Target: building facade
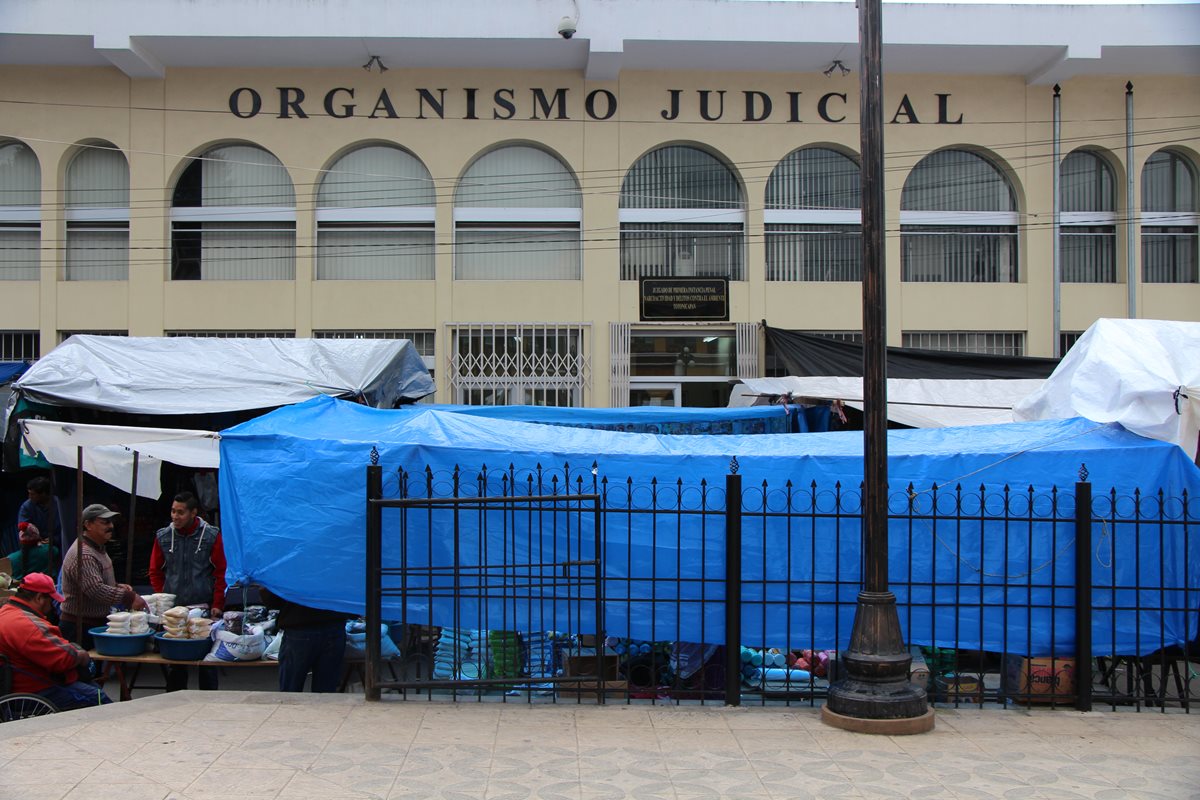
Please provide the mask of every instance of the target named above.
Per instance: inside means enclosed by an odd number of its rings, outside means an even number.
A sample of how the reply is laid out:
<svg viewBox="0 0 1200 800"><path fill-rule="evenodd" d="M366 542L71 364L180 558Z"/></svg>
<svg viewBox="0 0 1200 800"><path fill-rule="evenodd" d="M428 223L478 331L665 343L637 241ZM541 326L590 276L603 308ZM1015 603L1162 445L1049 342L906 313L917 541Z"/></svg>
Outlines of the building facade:
<svg viewBox="0 0 1200 800"><path fill-rule="evenodd" d="M73 332L161 335L408 337L428 359L442 402L613 406L635 404L725 405L729 379L771 373L760 324L854 338L861 328L857 15L850 3L755 3L732 0L448 2L210 2L24 3L1 1L0 18L0 360L38 357ZM1004 354L1054 355L1100 316L1200 320L1198 169L1200 165L1200 32L1198 6L953 6L885 5L884 22L888 344ZM569 40L558 34L564 17L578 30Z"/></svg>

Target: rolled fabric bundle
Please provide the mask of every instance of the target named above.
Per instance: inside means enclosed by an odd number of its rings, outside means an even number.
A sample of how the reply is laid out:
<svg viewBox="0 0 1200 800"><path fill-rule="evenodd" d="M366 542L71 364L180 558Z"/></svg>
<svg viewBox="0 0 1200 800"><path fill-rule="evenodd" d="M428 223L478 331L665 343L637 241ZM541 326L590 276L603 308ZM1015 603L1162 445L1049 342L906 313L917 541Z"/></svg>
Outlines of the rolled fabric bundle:
<svg viewBox="0 0 1200 800"><path fill-rule="evenodd" d="M805 684L811 682L811 673L805 670L781 668L767 668L754 670L754 677L758 680L768 684L779 686Z"/></svg>

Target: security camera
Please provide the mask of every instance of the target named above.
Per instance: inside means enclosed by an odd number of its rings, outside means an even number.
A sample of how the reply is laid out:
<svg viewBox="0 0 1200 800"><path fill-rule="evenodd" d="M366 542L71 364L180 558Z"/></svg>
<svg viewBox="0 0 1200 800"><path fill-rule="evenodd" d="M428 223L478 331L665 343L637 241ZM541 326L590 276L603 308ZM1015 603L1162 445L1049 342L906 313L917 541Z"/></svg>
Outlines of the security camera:
<svg viewBox="0 0 1200 800"><path fill-rule="evenodd" d="M564 16L560 21L557 29L560 36L565 39L571 39L577 31L577 25L576 20L568 16Z"/></svg>

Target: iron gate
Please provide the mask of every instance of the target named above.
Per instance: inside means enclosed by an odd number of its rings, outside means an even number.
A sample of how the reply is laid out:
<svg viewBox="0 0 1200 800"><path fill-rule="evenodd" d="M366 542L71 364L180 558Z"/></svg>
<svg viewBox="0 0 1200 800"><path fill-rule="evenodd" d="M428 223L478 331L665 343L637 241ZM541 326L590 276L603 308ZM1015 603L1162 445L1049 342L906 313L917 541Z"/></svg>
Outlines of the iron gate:
<svg viewBox="0 0 1200 800"><path fill-rule="evenodd" d="M512 466L497 479L484 468L465 487L457 467L443 486L428 468L419 482L402 469L395 473L397 497L384 497L382 468L373 465L368 471L367 530L367 667L364 680L368 698L378 699L381 690L446 690L453 694L502 689L518 692L595 692L603 701L609 668L601 642L564 648L566 637L558 631L604 630L600 508L600 495L585 491L582 476L572 483L569 471L541 470L519 472ZM384 617L400 624L406 660L386 680L383 675ZM394 525L385 527L385 510L396 509ZM563 659L570 660L564 675Z"/></svg>

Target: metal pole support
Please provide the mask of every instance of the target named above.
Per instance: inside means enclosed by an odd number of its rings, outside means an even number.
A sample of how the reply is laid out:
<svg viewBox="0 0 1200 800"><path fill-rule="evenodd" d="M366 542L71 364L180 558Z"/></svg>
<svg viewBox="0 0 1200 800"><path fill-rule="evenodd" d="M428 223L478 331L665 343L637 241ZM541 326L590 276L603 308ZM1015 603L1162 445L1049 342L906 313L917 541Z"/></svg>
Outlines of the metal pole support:
<svg viewBox="0 0 1200 800"><path fill-rule="evenodd" d="M739 706L741 699L741 593L742 567L742 476L736 473L737 464L735 458L730 465L731 472L726 476L725 497L725 674L725 705Z"/></svg>
<svg viewBox="0 0 1200 800"><path fill-rule="evenodd" d="M1076 643L1075 659L1076 711L1092 711L1092 561L1092 485L1083 479L1075 485L1075 637Z"/></svg>
<svg viewBox="0 0 1200 800"><path fill-rule="evenodd" d="M366 639L366 660L364 674L364 689L367 701L378 701L381 697L379 684L381 649L381 621L382 515L382 508L377 501L382 498L382 468L376 464L367 466L366 531L366 620L367 624Z"/></svg>

